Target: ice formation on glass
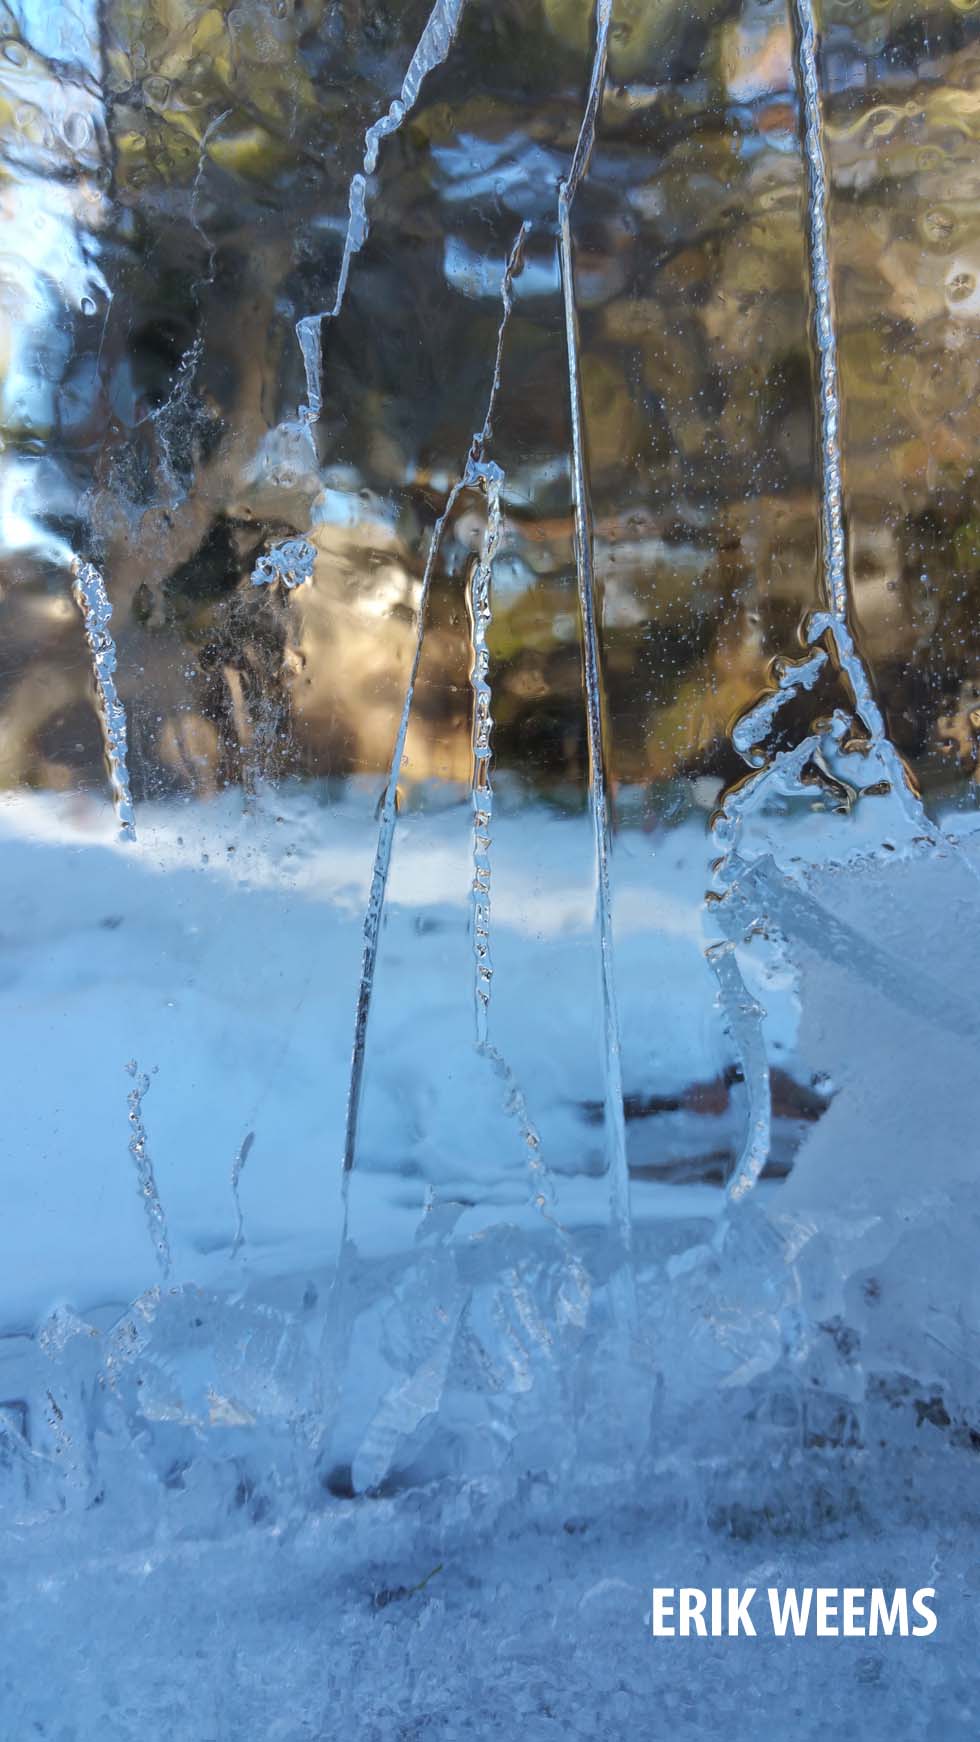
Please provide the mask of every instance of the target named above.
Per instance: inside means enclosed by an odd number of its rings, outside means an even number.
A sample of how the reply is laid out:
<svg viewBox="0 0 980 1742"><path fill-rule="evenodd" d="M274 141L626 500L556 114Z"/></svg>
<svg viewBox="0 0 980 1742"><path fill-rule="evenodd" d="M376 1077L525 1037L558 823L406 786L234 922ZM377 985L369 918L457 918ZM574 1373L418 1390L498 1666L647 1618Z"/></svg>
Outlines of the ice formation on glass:
<svg viewBox="0 0 980 1742"><path fill-rule="evenodd" d="M397 793L424 639L430 585L445 528L463 491L478 484L486 460L485 450L491 439L493 410L500 384L504 339L512 307L511 284L520 267L528 226L522 224L508 259L501 285L503 311L498 330L492 375L482 427L475 434L462 471L450 489L444 507L431 529L416 611L416 631L411 666L384 794L368 904L364 920L364 941L348 1096L343 1165L346 1174L354 1167L367 1031L379 940L393 848L397 810Z"/></svg>
<svg viewBox="0 0 980 1742"><path fill-rule="evenodd" d="M254 1131L246 1134L234 1158L231 1173L231 1186L236 1218L236 1226L232 1246L232 1255L239 1251L244 1242L244 1219L240 1193L240 1184L243 1171L254 1142Z"/></svg>
<svg viewBox="0 0 980 1742"><path fill-rule="evenodd" d="M291 590L313 579L316 554L315 546L306 539L293 537L273 546L259 557L252 574L252 585L259 586L280 582L287 590Z"/></svg>
<svg viewBox="0 0 980 1742"><path fill-rule="evenodd" d="M975 271L967 210L973 64L966 18L836 15L822 52L814 7L614 5L357 5L87 6L10 16L2 52L9 195L0 323L12 335L1 406L7 648L1 695L9 1123L18 1133L0 1285L0 1490L12 1531L3 1633L15 1733L144 1734L218 1734L477 1732L503 1686L528 1734L643 1728L653 1660L640 1656L650 1549L718 1558L725 1578L813 1551L824 1530L869 1520L917 1583L926 1552L969 1584L956 1539L980 1428L975 1299L976 799L980 710L976 666ZM910 1673L870 1653L834 1686L832 1728L858 1732L870 1708L898 1734ZM651 1691L683 1734L756 1718L757 1681L703 1679L688 1702L675 1668ZM913 1691L943 1736L977 1733L963 1687L943 1706L934 1659ZM89 797L103 749L123 840L140 805L140 852L122 851ZM50 1668L20 1700L13 1669L50 1643ZM275 421L296 398L297 337L307 380L302 420ZM90 1607L112 1645L83 1654ZM206 1639L219 1673L182 1671ZM221 1604L235 1643L213 1645Z"/></svg>
<svg viewBox="0 0 980 1742"><path fill-rule="evenodd" d="M475 972L475 1001L478 1045L486 1045L493 972L491 937L491 832L493 817L493 792L491 766L493 718L488 633L492 620L492 569L502 530L500 493L502 478L498 467L487 465L485 478L487 505L486 529L478 559L474 562L467 598L472 634L473 660L470 679L473 692L473 719L472 732L473 766L472 793L473 815L473 925Z"/></svg>
<svg viewBox="0 0 980 1742"><path fill-rule="evenodd" d="M493 569L504 529L501 495L506 480L500 468L489 460L480 466L480 479L486 494L486 527L477 559L473 565L467 596L472 638L471 688L473 693L472 728L473 771L472 776L473 846L472 915L475 1033L477 1051L488 1061L504 1089L506 1108L517 1122L530 1171L533 1202L549 1218L554 1205L554 1188L542 1154L541 1138L530 1115L525 1094L511 1064L492 1039L490 1022L493 972L492 931L492 857L493 791L492 773L493 691L488 632L492 622ZM505 277L503 295L508 313L511 305L511 285Z"/></svg>
<svg viewBox="0 0 980 1742"><path fill-rule="evenodd" d="M817 63L817 27L811 0L794 0L796 23L796 69L803 115L803 144L808 186L808 255L813 327L817 357L821 511L821 550L827 611L814 613L806 629L811 644L828 632L853 690L855 707L912 821L924 823L922 810L909 786L908 773L892 745L864 663L854 643L850 620L851 600L848 580L841 451L841 402L836 325L829 245L828 210L829 195L821 97Z"/></svg>
<svg viewBox="0 0 980 1742"><path fill-rule="evenodd" d="M112 611L103 576L93 564L76 560L73 570L73 594L83 616L86 638L91 653L108 769L121 837L135 839L135 821L127 765L127 727L125 710L115 686L116 649L110 626Z"/></svg>
<svg viewBox="0 0 980 1742"><path fill-rule="evenodd" d="M571 220L571 208L594 147L596 123L604 85L613 0L598 0L596 11L596 45L585 110L568 177L559 184L558 223L563 304L568 370L572 442L572 476L575 522L575 551L581 621L589 765L589 792L595 844L596 916L603 1030L605 1114L613 1238L619 1242L627 1265L631 1246L631 1212L623 1100L621 1049L613 954L610 837L604 733L604 709L593 553L593 529L585 455Z"/></svg>
<svg viewBox="0 0 980 1742"><path fill-rule="evenodd" d="M131 1132L128 1148L136 1174L139 1190L143 1200L147 1226L162 1276L166 1279L170 1273L172 1260L166 1220L158 1189L143 1116L143 1103L150 1086L150 1075L140 1071L136 1061L130 1061L125 1067L135 1086L127 1094L128 1115Z"/></svg>
<svg viewBox="0 0 980 1742"><path fill-rule="evenodd" d="M816 380L821 577L825 608L810 612L804 630L812 652L805 658L775 662L775 687L738 718L732 730L732 743L753 773L728 791L714 821L714 836L722 852L714 867L711 896L723 898L713 917L730 936L707 952L718 979L722 1003L747 1085L747 1124L739 1158L728 1187L730 1198L738 1200L757 1183L769 1158L772 1129L772 1089L764 1026L765 1010L747 989L735 954L767 913L765 902L753 907L747 891L760 888L743 839L750 817L769 801L777 806L806 791L805 783L815 772L840 809L848 809L862 790L894 794L907 834L934 841L938 838L890 736L864 660L854 641L842 470L840 369L829 234L829 186L819 72L817 23L810 0L794 0L795 40L794 62L801 109L802 148L806 179L806 248ZM767 748L782 709L803 692L812 691L828 669L828 657L845 679L859 728L867 735L867 767L859 773L847 762L853 723L848 710L839 707L794 748Z"/></svg>
<svg viewBox="0 0 980 1742"><path fill-rule="evenodd" d="M296 328L305 369L308 400L305 415L311 423L317 423L322 411L322 322L338 318L343 306L353 257L363 248L369 233L369 178L375 173L381 140L399 129L416 104L424 78L447 58L456 34L465 0L436 0L405 75L399 98L392 103L388 111L370 126L365 133L362 170L353 176L349 190L349 214L335 299L332 310L302 317Z"/></svg>

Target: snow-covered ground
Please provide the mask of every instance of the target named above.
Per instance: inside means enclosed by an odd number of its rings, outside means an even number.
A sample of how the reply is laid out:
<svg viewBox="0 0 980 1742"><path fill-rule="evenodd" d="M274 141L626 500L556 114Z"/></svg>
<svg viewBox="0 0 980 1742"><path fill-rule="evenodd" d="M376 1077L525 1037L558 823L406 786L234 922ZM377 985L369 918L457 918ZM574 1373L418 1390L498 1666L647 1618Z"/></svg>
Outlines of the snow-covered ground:
<svg viewBox="0 0 980 1742"><path fill-rule="evenodd" d="M81 798L9 796L0 809L2 865L8 1154L0 1322L28 1325L61 1298L77 1306L131 1298L158 1274L128 1143L129 1061L151 1077L141 1111L178 1280L213 1281L227 1268L237 1225L230 1175L244 1138L255 1134L239 1178L245 1240L240 1263L269 1270L324 1264L337 1253L344 1118L366 903L377 829L372 790L327 803L301 791L267 797L246 815L237 793L215 801L140 807L138 845L120 842L103 804ZM523 1144L497 1077L473 1047L472 838L469 803L400 819L370 1028L359 1162L369 1182L359 1198L358 1240L385 1250L410 1243L427 1181L446 1192L521 1209L529 1195ZM581 1174L602 1165L601 1129L582 1110L602 1106L590 823L536 808L494 822L491 1038L519 1079L549 1167L564 1178L561 1212L573 1220L605 1219L605 1188ZM617 843L615 910L625 1087L670 1093L715 1077L732 1056L705 951L704 893L710 849L702 813L657 843L638 831ZM715 1212L717 1190L679 1187L638 1193L639 1213ZM796 1018L791 993L776 997L770 1014L790 1043Z"/></svg>
<svg viewBox="0 0 980 1742"><path fill-rule="evenodd" d="M673 1735L694 1742L753 1742L767 1734L784 1742L860 1737L863 1742L974 1742L980 1722L975 1644L980 1607L975 1534L944 1524L782 1541L682 1530L661 1513L624 1510L612 1519L528 1519L481 1535L406 1519L392 1503L377 1502L372 1519L356 1519L351 1505L307 1522L291 1537L241 1520L227 1533L153 1549L15 1553L5 1561L0 1663L5 1735L73 1742L340 1742L404 1742L422 1738L557 1742L568 1737L619 1742ZM931 1638L825 1639L652 1639L649 1622L651 1585L706 1586L936 1586L939 1627Z"/></svg>

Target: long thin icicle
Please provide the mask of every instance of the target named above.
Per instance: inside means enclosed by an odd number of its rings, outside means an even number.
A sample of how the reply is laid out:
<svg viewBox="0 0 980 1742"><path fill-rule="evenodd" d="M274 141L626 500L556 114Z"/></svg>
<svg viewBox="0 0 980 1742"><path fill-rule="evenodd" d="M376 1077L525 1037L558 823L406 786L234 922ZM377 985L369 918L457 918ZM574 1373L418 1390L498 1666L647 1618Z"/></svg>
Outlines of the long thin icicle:
<svg viewBox="0 0 980 1742"><path fill-rule="evenodd" d="M474 436L461 477L452 486L442 513L432 528L417 607L416 632L412 661L383 800L369 899L364 922L364 941L347 1104L343 1165L345 1182L354 1164L363 1077L366 1036L395 829L397 791L424 639L429 591L442 537L461 491L479 485L485 465L484 454L492 432L492 417L500 380L504 339L512 305L512 281L522 261L525 241L530 225L522 223L506 265L501 286L503 310L498 332L493 371L483 426Z"/></svg>
<svg viewBox="0 0 980 1742"><path fill-rule="evenodd" d="M614 973L610 873L610 835L606 780L602 683L595 594L592 519L587 480L570 212L575 193L588 167L594 143L596 121L604 80L613 0L598 0L596 12L596 46L586 107L569 175L559 186L558 217L561 273L569 383L576 564L582 631L589 765L589 783L597 878L596 920L599 946L603 1021L607 1159L614 1234L624 1256L630 1254L632 1244L631 1215L623 1098L620 1035Z"/></svg>
<svg viewBox="0 0 980 1742"><path fill-rule="evenodd" d="M493 716L488 632L492 619L492 567L501 534L500 469L492 463L485 468L487 524L480 554L472 573L467 599L472 635L471 685L473 696L472 733L473 880L472 889L473 940L475 977L474 990L477 1047L482 1050L487 1045L493 969L490 928L491 898L491 833L493 810L493 788L491 774Z"/></svg>
<svg viewBox="0 0 980 1742"><path fill-rule="evenodd" d="M829 246L829 184L824 142L822 105L817 58L817 27L812 0L793 0L796 22L796 67L803 121L803 152L807 176L807 234L809 273L818 374L822 576L827 610L811 617L807 632L811 644L829 630L842 668L851 684L856 708L913 820L923 821L921 806L910 786L905 766L891 742L863 660L855 645L850 625L851 601L848 575L841 453L841 404L837 340Z"/></svg>
<svg viewBox="0 0 980 1742"><path fill-rule="evenodd" d="M103 577L93 564L75 558L72 574L73 595L83 616L86 637L92 658L106 759L121 838L135 840L135 820L127 767L127 727L125 710L115 686L116 649L109 625L112 612Z"/></svg>
<svg viewBox="0 0 980 1742"><path fill-rule="evenodd" d="M596 0L595 18L596 44L585 108L569 173L559 187L559 200L564 199L567 206L571 206L580 183L587 171L594 146L596 126L605 78L609 37L612 19L612 0Z"/></svg>
<svg viewBox="0 0 980 1742"><path fill-rule="evenodd" d="M474 999L477 1052L487 1060L505 1090L505 1110L515 1119L524 1145L535 1207L552 1222L556 1194L542 1156L540 1135L531 1119L525 1095L509 1063L490 1039L490 1019L493 968L491 935L493 786L491 772L493 718L488 632L492 619L492 569L502 530L501 493L505 476L494 462L484 462L480 469L487 500L487 524L479 556L473 568L467 599L472 635L472 769L473 849L472 926L474 961ZM510 309L509 285L505 290L505 308Z"/></svg>
<svg viewBox="0 0 980 1742"><path fill-rule="evenodd" d="M803 114L804 152L808 183L808 251L815 337L818 355L820 444L824 582L829 612L846 622L849 604L840 445L840 396L836 334L829 256L828 206L829 196L816 51L816 25L811 0L794 0L798 27L797 70Z"/></svg>
<svg viewBox="0 0 980 1742"><path fill-rule="evenodd" d="M322 322L339 316L345 299L352 260L365 244L369 233L368 202L368 178L375 173L381 140L398 131L417 101L424 78L446 60L456 35L465 0L436 0L402 82L400 96L365 132L362 168L351 180L348 197L349 215L333 309L302 317L295 327L304 362L308 399L304 414L308 422L315 423L322 413Z"/></svg>

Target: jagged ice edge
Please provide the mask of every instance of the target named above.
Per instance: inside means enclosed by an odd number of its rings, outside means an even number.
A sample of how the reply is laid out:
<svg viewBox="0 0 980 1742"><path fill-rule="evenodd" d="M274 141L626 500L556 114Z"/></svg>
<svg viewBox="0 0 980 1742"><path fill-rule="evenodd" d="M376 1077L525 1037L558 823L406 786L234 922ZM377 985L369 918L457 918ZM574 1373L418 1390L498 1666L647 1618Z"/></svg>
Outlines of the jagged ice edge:
<svg viewBox="0 0 980 1742"><path fill-rule="evenodd" d="M404 77L399 98L365 131L362 169L354 175L349 186L348 203L349 214L336 293L332 309L300 318L295 329L304 362L308 400L300 415L310 424L316 423L322 412L322 322L338 317L344 304L353 256L361 250L369 235L368 200L368 179L376 170L380 140L398 131L416 103L425 76L446 60L456 36L465 0L436 0Z"/></svg>

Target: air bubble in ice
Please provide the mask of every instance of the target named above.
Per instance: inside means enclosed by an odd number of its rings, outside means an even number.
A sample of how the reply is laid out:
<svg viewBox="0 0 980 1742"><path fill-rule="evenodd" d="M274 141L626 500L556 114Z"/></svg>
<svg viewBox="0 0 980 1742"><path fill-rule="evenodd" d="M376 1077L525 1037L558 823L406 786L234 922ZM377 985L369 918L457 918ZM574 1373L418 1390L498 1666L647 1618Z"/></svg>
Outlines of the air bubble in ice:
<svg viewBox="0 0 980 1742"><path fill-rule="evenodd" d="M966 303L972 298L976 290L976 279L972 272L961 270L952 274L947 280L946 289L947 300L951 303L958 304Z"/></svg>
<svg viewBox="0 0 980 1742"><path fill-rule="evenodd" d="M921 227L924 238L929 242L942 245L948 244L952 239L956 230L956 220L949 208L937 207L927 211L923 217Z"/></svg>
<svg viewBox="0 0 980 1742"><path fill-rule="evenodd" d="M143 92L147 99L156 107L163 108L167 103L170 97L171 87L170 81L157 75L143 81Z"/></svg>
<svg viewBox="0 0 980 1742"><path fill-rule="evenodd" d="M93 137L93 126L90 117L82 111L72 111L66 117L63 123L62 130L65 141L72 150L79 151L85 148Z"/></svg>

